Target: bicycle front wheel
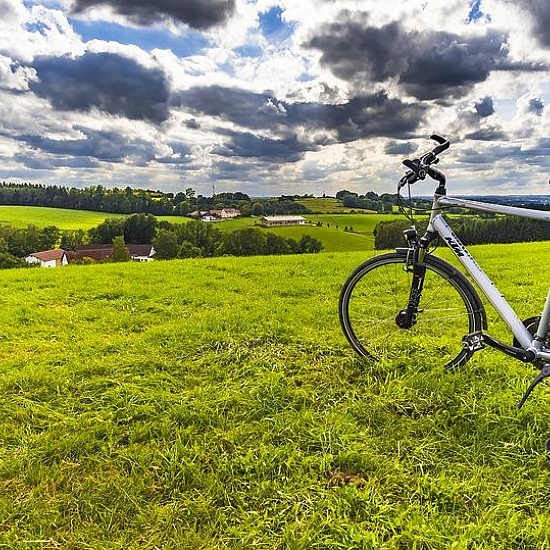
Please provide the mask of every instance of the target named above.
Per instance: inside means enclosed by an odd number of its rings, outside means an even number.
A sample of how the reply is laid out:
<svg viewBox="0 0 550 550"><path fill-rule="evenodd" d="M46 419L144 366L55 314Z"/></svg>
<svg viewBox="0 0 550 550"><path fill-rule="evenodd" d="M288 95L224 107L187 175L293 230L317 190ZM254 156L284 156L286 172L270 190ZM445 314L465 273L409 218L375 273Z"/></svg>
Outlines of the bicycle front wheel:
<svg viewBox="0 0 550 550"><path fill-rule="evenodd" d="M397 252L377 256L360 265L350 276L342 289L339 305L340 322L347 339L358 354L376 361L400 359L428 361L432 364L440 364L452 369L464 364L473 353L463 347L462 341L464 336L482 329L484 316L483 307L477 294L467 279L451 265L436 257L425 256L426 271L421 298L416 317L416 322L411 328L400 328L397 323L398 314L407 307L411 290L412 272L407 268L406 254Z"/></svg>

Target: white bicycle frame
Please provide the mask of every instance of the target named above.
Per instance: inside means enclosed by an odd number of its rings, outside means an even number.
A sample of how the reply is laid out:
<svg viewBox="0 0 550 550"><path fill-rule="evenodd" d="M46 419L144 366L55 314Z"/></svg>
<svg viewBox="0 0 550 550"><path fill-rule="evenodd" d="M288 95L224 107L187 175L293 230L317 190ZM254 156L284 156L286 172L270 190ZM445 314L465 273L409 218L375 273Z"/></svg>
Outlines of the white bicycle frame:
<svg viewBox="0 0 550 550"><path fill-rule="evenodd" d="M550 349L543 346L550 324L550 288L547 296L535 338L531 334L524 325L510 305L478 264L464 245L454 233L442 215L441 207L455 206L475 210L513 215L542 220L550 222L550 212L508 206L446 196L436 195L434 199L427 231L436 232L444 240L499 314L523 348L534 352L536 356L550 362Z"/></svg>

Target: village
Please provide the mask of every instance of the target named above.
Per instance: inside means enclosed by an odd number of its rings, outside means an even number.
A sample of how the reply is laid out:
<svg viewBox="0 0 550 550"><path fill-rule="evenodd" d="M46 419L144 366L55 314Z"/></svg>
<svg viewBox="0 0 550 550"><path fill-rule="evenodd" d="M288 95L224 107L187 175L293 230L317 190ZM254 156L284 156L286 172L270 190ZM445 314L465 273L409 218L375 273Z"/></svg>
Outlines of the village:
<svg viewBox="0 0 550 550"><path fill-rule="evenodd" d="M76 246L74 250L67 250L60 248L32 252L23 258L29 265L49 268L66 266L72 263L101 262L110 261L113 256L115 244L84 244ZM206 223L211 222L222 222L223 220L234 219L242 215L238 209L229 208L204 211L195 211L189 214L189 218ZM268 228L305 225L308 221L302 216L263 216L259 218L257 225L263 227ZM126 244L129 260L137 262L149 262L155 260L155 248L150 242L145 244Z"/></svg>

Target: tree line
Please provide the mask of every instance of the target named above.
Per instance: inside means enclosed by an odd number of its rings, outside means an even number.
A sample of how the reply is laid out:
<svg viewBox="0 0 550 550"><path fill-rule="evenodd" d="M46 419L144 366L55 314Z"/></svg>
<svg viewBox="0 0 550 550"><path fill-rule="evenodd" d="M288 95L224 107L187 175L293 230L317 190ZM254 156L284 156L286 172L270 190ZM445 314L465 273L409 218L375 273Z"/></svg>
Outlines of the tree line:
<svg viewBox="0 0 550 550"><path fill-rule="evenodd" d="M526 242L550 240L550 223L543 221L514 216L500 216L489 218L478 216L460 216L451 220L451 225L454 232L465 245ZM390 249L405 246L405 241L402 232L412 224L406 220L387 221L379 222L374 230L375 242L375 249ZM428 221L420 221L416 226L420 234L425 231Z"/></svg>
<svg viewBox="0 0 550 550"><path fill-rule="evenodd" d="M319 240L309 235L304 235L298 240L286 238L260 228L247 228L224 232L214 225L196 221L173 224L163 220L159 222L154 215L139 213L125 217L109 218L97 226L88 230L61 230L55 226L39 228L31 224L25 228L18 228L7 225L0 225L0 268L23 267L29 266L24 259L29 254L58 247L71 252L83 244L115 244L116 258L129 259L124 253L123 249L126 244L152 244L156 252L155 258L164 259L232 255L236 256L313 253L321 252L323 246Z"/></svg>
<svg viewBox="0 0 550 550"><path fill-rule="evenodd" d="M385 193L380 196L377 193L370 191L362 195L346 190L342 190L337 192L335 197L342 202L342 206L354 209L375 211L381 213L390 213L393 211L393 207L396 203L396 199L395 195Z"/></svg>
<svg viewBox="0 0 550 550"><path fill-rule="evenodd" d="M1 182L0 187L0 205L36 206L126 214L137 213L147 213L155 215L169 215L186 216L195 211L205 211L230 207L238 209L242 216L284 214L298 214L310 212L307 208L295 200L299 196L283 196L273 199L252 199L246 194L241 192L216 194L211 197L196 194L192 187L177 193L165 192L158 190L134 189L128 186L124 188L107 188L101 185L92 186L81 189L73 187L53 186L26 183L20 184Z"/></svg>

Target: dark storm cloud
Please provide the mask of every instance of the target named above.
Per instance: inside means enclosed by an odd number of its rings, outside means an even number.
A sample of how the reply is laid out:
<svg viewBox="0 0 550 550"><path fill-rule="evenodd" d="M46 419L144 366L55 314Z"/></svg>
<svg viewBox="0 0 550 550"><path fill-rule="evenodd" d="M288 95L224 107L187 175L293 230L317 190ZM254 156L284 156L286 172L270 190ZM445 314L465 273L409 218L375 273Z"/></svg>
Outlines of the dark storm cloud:
<svg viewBox="0 0 550 550"><path fill-rule="evenodd" d="M213 153L226 157L253 157L267 159L272 162L296 162L302 158L305 152L318 149L315 145L300 142L296 136L282 139L274 139L261 136L246 132L242 133L236 132L225 132L230 137L229 141L223 145L214 148Z"/></svg>
<svg viewBox="0 0 550 550"><path fill-rule="evenodd" d="M138 165L144 165L155 159L155 151L153 145L143 140L137 139L129 139L125 136L114 132L99 131L85 128L77 128L84 136L79 139L70 139L58 140L35 135L25 135L18 137L19 141L23 141L33 149L59 157L83 157L100 161L118 163L129 160ZM47 162L55 162L51 160Z"/></svg>
<svg viewBox="0 0 550 550"><path fill-rule="evenodd" d="M46 158L42 155L31 153L16 153L13 158L19 163L28 168L34 170L54 170L61 167L78 168L84 168L89 169L99 167L99 162L93 159L86 157L65 157L59 156Z"/></svg>
<svg viewBox="0 0 550 550"><path fill-rule="evenodd" d="M337 104L330 104L307 102L292 103L279 100L268 94L260 94L240 89L211 86L193 88L181 94L178 100L179 105L198 114L207 115L230 121L240 126L254 130L289 132L293 134L297 128L303 128L307 131L316 131L322 134L315 138L317 144L321 145L335 139L326 135L327 131L334 133L337 141L348 142L363 138L384 136L398 138L406 137L413 134L425 113L425 107L419 104L407 104L397 99L390 98L384 93L354 97L345 103Z"/></svg>
<svg viewBox="0 0 550 550"><path fill-rule="evenodd" d="M497 128L489 128L485 129L481 129L474 132L471 132L465 135L466 139L477 141L504 141L508 139L507 134L503 131Z"/></svg>
<svg viewBox="0 0 550 550"><path fill-rule="evenodd" d="M76 0L72 7L73 13L80 13L97 6L109 6L116 12L126 17L134 23L145 26L164 21L170 19L181 22L195 29L206 29L226 22L233 14L235 10L235 0L158 0L151 2L140 0Z"/></svg>
<svg viewBox="0 0 550 550"><path fill-rule="evenodd" d="M384 149L386 154L405 155L403 156L410 155L418 149L417 145L411 142L406 142L392 141L387 143Z"/></svg>
<svg viewBox="0 0 550 550"><path fill-rule="evenodd" d="M536 37L541 45L545 47L550 47L550 2L547 0L507 0L508 3L522 8L527 12L530 17L535 37Z"/></svg>
<svg viewBox="0 0 550 550"><path fill-rule="evenodd" d="M544 110L544 105L543 101L539 98L532 98L529 102L528 108L528 112L541 116Z"/></svg>
<svg viewBox="0 0 550 550"><path fill-rule="evenodd" d="M481 100L475 104L475 109L477 114L481 117L488 117L494 114L495 110L494 109L494 105L492 97L486 97Z"/></svg>
<svg viewBox="0 0 550 550"><path fill-rule="evenodd" d="M131 59L112 53L87 53L80 57L72 58L67 56L59 57L44 57L36 59L33 65L38 74L38 80L30 83L30 89L39 96L50 100L54 108L61 110L72 110L88 112L94 107L113 115L118 115L137 120L147 120L159 124L168 117L167 105L169 94L168 83L164 74L160 69L148 69Z"/></svg>
<svg viewBox="0 0 550 550"><path fill-rule="evenodd" d="M506 44L507 36L490 30L483 36L462 36L446 32L418 32L405 30L398 21L378 27L370 26L366 14L352 14L346 11L340 14L340 21L326 25L306 45L321 52L321 63L330 68L336 76L354 83L360 88L377 83L394 80L400 83L406 92L420 99L441 99L465 96L475 84L485 81L491 72L497 70L537 70L543 67L511 62Z"/></svg>

